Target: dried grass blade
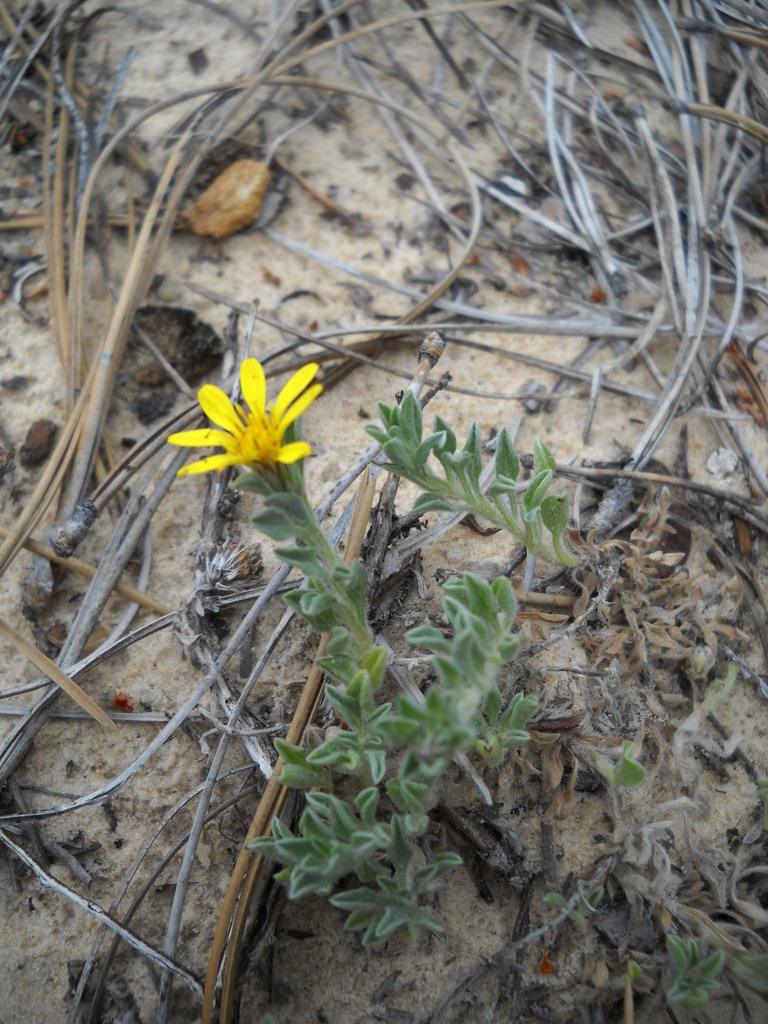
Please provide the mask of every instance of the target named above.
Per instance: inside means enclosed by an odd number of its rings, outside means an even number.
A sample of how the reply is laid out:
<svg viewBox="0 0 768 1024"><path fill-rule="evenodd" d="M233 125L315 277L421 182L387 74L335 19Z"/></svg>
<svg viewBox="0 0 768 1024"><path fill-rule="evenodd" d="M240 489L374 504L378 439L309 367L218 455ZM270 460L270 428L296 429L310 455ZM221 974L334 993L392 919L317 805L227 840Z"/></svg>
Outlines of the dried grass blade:
<svg viewBox="0 0 768 1024"><path fill-rule="evenodd" d="M230 736L225 733L222 737L208 773L196 811L187 846L177 878L173 902L169 916L164 949L167 956L174 956L178 941L186 896L201 834L215 786L229 745ZM293 616L292 610L287 609L268 640L229 718L228 727L233 727L244 709L247 698L262 672ZM157 1020L158 1024L168 1019L172 977L166 972L161 982ZM267 789L273 778L273 774L267 784Z"/></svg>
<svg viewBox="0 0 768 1024"><path fill-rule="evenodd" d="M474 176L456 145L448 140L446 149L462 175L469 195L471 206L471 218L469 228L463 240L463 247L451 270L430 293L399 319L398 323L407 323L422 316L440 297L460 274L473 252L482 223L482 206L478 188ZM425 130L434 138L434 133L419 117L386 97L353 87L342 87L328 81L300 76L279 76L270 79L272 84L301 85L348 94L394 111ZM375 335L366 341L373 346L377 340ZM279 237L277 233L267 230L270 237Z"/></svg>
<svg viewBox="0 0 768 1024"><path fill-rule="evenodd" d="M57 555L53 548L32 538L28 537L23 544L24 548L50 561L63 566L81 576L91 579L96 575L97 569L90 564L75 557L64 558ZM126 581L120 580L115 585L115 592L149 610L162 615L170 614L171 610L167 605L145 593ZM0 539L9 536L10 532L0 525Z"/></svg>
<svg viewBox="0 0 768 1024"><path fill-rule="evenodd" d="M280 814L287 798L288 790L278 781L283 765L282 759L278 759L238 857L222 907L213 941L205 985L202 1018L204 1024L212 1022L214 996L220 964L224 972L220 1012L222 1024L231 1020L234 1007L236 978L246 917L250 907L251 896L264 864L263 856L254 854L247 849L247 844L256 837L268 834L273 819ZM318 648L315 661L310 672L285 741L296 744L301 743L306 729L313 719L322 696L324 674L318 663L324 656L328 638L324 635Z"/></svg>
<svg viewBox="0 0 768 1024"><path fill-rule="evenodd" d="M720 106L696 103L687 103L683 108L686 113L720 122L747 133L764 144L768 142L768 127L753 119L734 111L730 111Z"/></svg>
<svg viewBox="0 0 768 1024"><path fill-rule="evenodd" d="M0 632L17 650L66 693L85 711L101 725L105 730L115 730L116 726L109 718L85 692L50 659L19 634L0 618Z"/></svg>
<svg viewBox="0 0 768 1024"><path fill-rule="evenodd" d="M51 78L46 92L45 129L43 140L42 176L43 220L46 257L51 285L51 316L62 366L67 366L70 357L67 351L66 331L67 315L66 290L64 278L66 262L64 256L61 207L62 195L60 156L66 149L68 115L62 111L58 126L58 137L56 167L53 189L51 183L51 154L53 130L53 82Z"/></svg>
<svg viewBox="0 0 768 1024"><path fill-rule="evenodd" d="M82 807L93 805L113 793L130 780L135 773L151 759L154 755L181 726L192 713L197 705L214 683L218 674L233 656L252 627L260 611L278 591L288 575L288 569L283 567L259 596L241 624L232 635L225 649L197 687L153 739L134 760L114 777L92 791L66 803L21 815L3 815L1 820L8 825L15 824L21 821L41 820L63 814ZM150 624L151 629L155 629L155 624Z"/></svg>
<svg viewBox="0 0 768 1024"><path fill-rule="evenodd" d="M180 139L166 165L144 219L109 326L92 364L90 386L83 389L89 401L84 412L81 436L63 507L63 515L68 517L82 498L98 444L116 370L136 307L143 297L146 286L155 264L149 256L153 241L152 234L160 214L167 190L183 158L187 139L186 135ZM73 262L78 272L71 294L78 294L80 290L79 276L88 203L96 175L92 174L87 183L78 226L78 241L73 254ZM75 319L75 332L74 343L77 351L81 346L81 304L77 303L73 312Z"/></svg>
<svg viewBox="0 0 768 1024"><path fill-rule="evenodd" d="M97 969L97 954L106 934L106 928L95 943L75 994L69 1024L98 1024L104 986L121 941L120 935L114 936L111 945L104 958L98 965L98 979L95 983L95 991L90 999L90 1010L86 1022L78 1013L91 972ZM121 889L110 906L109 912L114 918L131 882L156 841L165 831L181 810L202 791L204 785L200 785L187 794L171 809L146 842L131 865L122 882ZM189 837L189 832L171 847L149 874L122 917L121 924L127 927L142 905L144 900L172 861L184 847ZM247 786L217 806L206 816L205 824L215 821L224 810L259 791L257 786ZM243 765L221 774L217 779L217 783L251 769L249 765Z"/></svg>

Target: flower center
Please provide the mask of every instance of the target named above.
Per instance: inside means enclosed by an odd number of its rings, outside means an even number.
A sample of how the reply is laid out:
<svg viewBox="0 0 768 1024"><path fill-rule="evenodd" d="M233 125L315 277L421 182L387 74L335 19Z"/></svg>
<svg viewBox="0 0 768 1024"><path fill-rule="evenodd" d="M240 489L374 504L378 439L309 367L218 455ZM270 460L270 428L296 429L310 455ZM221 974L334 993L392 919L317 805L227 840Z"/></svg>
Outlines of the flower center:
<svg viewBox="0 0 768 1024"><path fill-rule="evenodd" d="M281 448L282 434L279 425L274 422L270 413L259 413L249 412L243 436L240 441L245 462L274 463Z"/></svg>

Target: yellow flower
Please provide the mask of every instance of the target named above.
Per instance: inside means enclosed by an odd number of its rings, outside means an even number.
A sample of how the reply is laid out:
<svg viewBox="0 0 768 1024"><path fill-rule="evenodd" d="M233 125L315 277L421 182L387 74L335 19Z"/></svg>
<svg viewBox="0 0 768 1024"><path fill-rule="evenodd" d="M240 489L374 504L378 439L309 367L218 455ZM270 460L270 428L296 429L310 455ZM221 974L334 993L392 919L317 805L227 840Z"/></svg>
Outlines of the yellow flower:
<svg viewBox="0 0 768 1024"><path fill-rule="evenodd" d="M206 428L175 433L168 438L168 444L193 447L219 446L225 449L225 453L208 456L181 469L179 475L204 473L243 463L253 468L257 465L273 466L277 463L291 464L311 454L313 449L306 442L298 441L283 444L285 431L307 408L322 391L322 385L317 383L309 386L318 369L318 364L311 363L303 367L285 384L275 402L266 406L266 384L263 368L256 359L250 358L242 362L240 378L242 394L249 408L245 409L238 403L233 404L225 393L213 385L204 385L197 395L205 416L223 430Z"/></svg>

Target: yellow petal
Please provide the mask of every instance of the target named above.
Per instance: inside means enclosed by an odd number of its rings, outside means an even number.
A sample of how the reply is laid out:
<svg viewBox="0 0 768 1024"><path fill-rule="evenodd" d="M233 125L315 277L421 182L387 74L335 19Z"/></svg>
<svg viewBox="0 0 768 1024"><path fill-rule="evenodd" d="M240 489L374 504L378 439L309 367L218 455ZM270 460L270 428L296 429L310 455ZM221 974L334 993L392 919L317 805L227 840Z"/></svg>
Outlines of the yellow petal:
<svg viewBox="0 0 768 1024"><path fill-rule="evenodd" d="M279 436L282 437L284 432L290 424L300 416L322 391L322 385L315 384L298 397L294 403L288 408L279 421Z"/></svg>
<svg viewBox="0 0 768 1024"><path fill-rule="evenodd" d="M266 385L264 372L260 363L255 358L248 358L241 364L240 379L242 394L252 412L260 413L265 410L266 402Z"/></svg>
<svg viewBox="0 0 768 1024"><path fill-rule="evenodd" d="M186 447L202 447L219 446L223 447L228 451L234 452L238 446L231 434L208 428L173 433L167 440L169 444Z"/></svg>
<svg viewBox="0 0 768 1024"><path fill-rule="evenodd" d="M196 462L190 464L182 468L177 474L179 477L189 475L200 474L210 472L216 470L220 471L229 466L236 465L243 462L243 457L238 454L221 454L209 456Z"/></svg>
<svg viewBox="0 0 768 1024"><path fill-rule="evenodd" d="M310 363L300 369L283 387L273 406L274 417L279 420L291 404L304 390L316 374L319 368L317 363Z"/></svg>
<svg viewBox="0 0 768 1024"><path fill-rule="evenodd" d="M281 447L275 457L278 462L285 464L290 464L299 460L312 454L312 448L305 442L293 442Z"/></svg>
<svg viewBox="0 0 768 1024"><path fill-rule="evenodd" d="M205 384L198 393L198 399L203 411L211 421L227 430L235 436L239 436L243 430L243 426L228 396L216 386Z"/></svg>

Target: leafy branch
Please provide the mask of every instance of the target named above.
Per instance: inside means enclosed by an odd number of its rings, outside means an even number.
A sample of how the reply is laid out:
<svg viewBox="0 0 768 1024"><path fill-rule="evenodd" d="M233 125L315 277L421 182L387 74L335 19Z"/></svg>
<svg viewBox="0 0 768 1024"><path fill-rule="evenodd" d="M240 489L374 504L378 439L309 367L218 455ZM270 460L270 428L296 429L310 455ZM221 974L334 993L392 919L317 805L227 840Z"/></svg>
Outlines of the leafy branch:
<svg viewBox="0 0 768 1024"><path fill-rule="evenodd" d="M307 750L278 739L275 745L283 760L281 783L308 793L296 834L276 819L271 836L254 840L249 847L283 864L278 876L294 899L309 893L328 895L342 878L355 874L361 886L330 897L332 904L349 912L346 928L363 930L365 945L378 945L399 929L414 937L421 928L440 930L440 923L424 899L436 880L462 863L457 854L444 852L423 858L430 811L440 798L444 775L456 757L474 751L495 767L510 749L529 741L525 726L537 706L536 698L516 693L506 705L497 683L503 667L517 656L520 639L512 632L517 606L512 586L504 576L489 584L471 572L444 585L443 610L452 628L452 639L427 624L410 631L406 639L431 651L436 682L428 687L423 702L402 695L395 705L376 700L386 672L386 652L376 646L367 619L367 580L363 567L342 562L319 527L305 493L302 463L262 465L237 480L234 486L260 494L265 501L253 524L279 544L276 556L305 575L305 583L287 595L286 601L313 629L329 636L321 666L331 678L325 695L341 721L318 746ZM386 429L368 428L381 442L393 468L423 488L416 509L440 508L476 513L519 536L532 552L558 557L567 565L576 561L561 543L568 519L567 498L546 496L556 465L545 444L536 442L533 480L518 485L519 463L506 430L500 434L495 462L496 480L485 496L480 485L481 457L479 427L473 423L463 450L459 452L455 435L439 416L433 434L422 441L421 410L410 392L398 408L379 407ZM338 784L344 775L357 781L356 793L348 800ZM293 423L282 438L288 451L299 435ZM432 453L442 472L437 474L427 460Z"/></svg>
<svg viewBox="0 0 768 1024"><path fill-rule="evenodd" d="M418 485L423 492L414 505L415 512L442 511L472 513L511 533L523 542L532 554L557 559L565 566L576 566L579 560L562 542L568 523L567 495L545 496L556 471L555 461L546 445L540 440L535 441L533 478L522 486L519 482L520 463L505 427L498 436L495 460L495 481L484 495L480 482L482 467L480 428L475 420L471 425L463 448L459 451L456 435L440 415L435 418L433 432L424 439L421 409L415 396L408 391L399 407L378 403L378 411L384 427L369 425L366 429L382 446L390 470Z"/></svg>
<svg viewBox="0 0 768 1024"><path fill-rule="evenodd" d="M509 580L502 578L490 585L471 573L446 585L443 609L455 631L452 642L432 627L421 627L408 634L409 641L431 648L438 681L428 689L424 704L402 696L396 706L374 701L386 669L386 652L375 646L368 651L351 677L346 676L346 687L327 686L328 699L347 728L338 730L320 746L308 751L279 740L275 745L286 763L280 781L295 788L310 789L296 836L281 822L274 822L273 835L252 841L251 848L286 865L277 877L288 885L293 898L309 893L328 894L341 878L354 873L364 886L332 897L332 905L351 911L345 927L364 930L363 944L376 946L402 927L412 937L421 927L439 931L439 921L421 899L436 879L461 864L459 855L439 852L422 869L410 870L418 842L427 833L429 811L439 797L441 778L457 754L475 749L492 764L498 764L507 750L528 740L524 726L536 707L536 698L515 695L506 710L496 682L500 669L518 653L518 640L510 631L517 607ZM332 792L334 774L357 777L370 783L354 797L352 806ZM391 774L384 786L392 812L382 821L379 785ZM324 664L332 674L344 675L348 666L330 657Z"/></svg>
<svg viewBox="0 0 768 1024"><path fill-rule="evenodd" d="M717 978L725 964L725 955L722 950L717 950L702 961L696 940L691 937L686 941L673 934L667 934L666 941L672 983L667 992L667 998L672 1002L681 1002L688 1010L703 1007L708 1002L708 994L720 987Z"/></svg>

